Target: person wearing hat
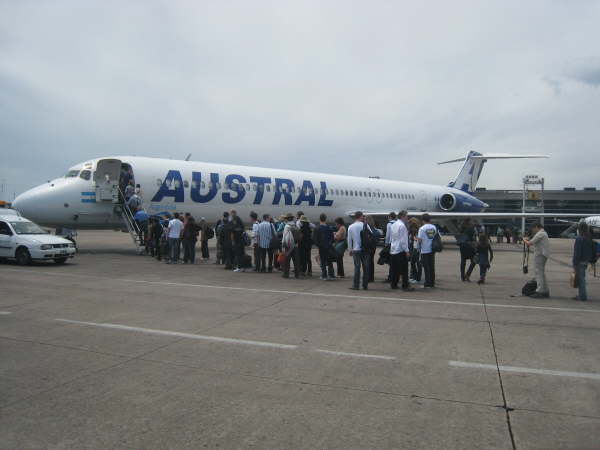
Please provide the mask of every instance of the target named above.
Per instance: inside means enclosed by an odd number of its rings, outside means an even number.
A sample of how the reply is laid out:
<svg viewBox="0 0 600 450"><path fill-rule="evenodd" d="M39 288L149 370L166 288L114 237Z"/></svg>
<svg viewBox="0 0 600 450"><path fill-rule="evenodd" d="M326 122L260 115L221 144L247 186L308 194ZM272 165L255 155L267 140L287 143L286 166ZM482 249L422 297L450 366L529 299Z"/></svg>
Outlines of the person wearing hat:
<svg viewBox="0 0 600 450"><path fill-rule="evenodd" d="M297 244L300 239L300 232L295 222L293 214L288 214L285 218L286 223L283 231L282 248L285 255L285 260L283 264L283 278L289 278L289 276L291 261L294 265L294 274L295 278L299 278L299 268L297 258Z"/></svg>
<svg viewBox="0 0 600 450"><path fill-rule="evenodd" d="M312 236L312 230L311 223L305 215L302 215L299 220L300 226L299 225L300 233L300 241L298 244L298 258L301 276L312 276L312 269L311 252L313 243Z"/></svg>

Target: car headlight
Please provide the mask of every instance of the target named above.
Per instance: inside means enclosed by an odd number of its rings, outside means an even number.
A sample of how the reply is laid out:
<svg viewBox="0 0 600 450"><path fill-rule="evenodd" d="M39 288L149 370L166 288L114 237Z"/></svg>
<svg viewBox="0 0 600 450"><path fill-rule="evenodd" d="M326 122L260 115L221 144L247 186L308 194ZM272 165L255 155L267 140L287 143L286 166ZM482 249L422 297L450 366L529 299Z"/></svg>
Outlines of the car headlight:
<svg viewBox="0 0 600 450"><path fill-rule="evenodd" d="M77 246L73 243L70 243L69 246L69 248L74 248Z"/></svg>
<svg viewBox="0 0 600 450"><path fill-rule="evenodd" d="M53 248L52 244L44 244L40 246L41 250L49 250Z"/></svg>

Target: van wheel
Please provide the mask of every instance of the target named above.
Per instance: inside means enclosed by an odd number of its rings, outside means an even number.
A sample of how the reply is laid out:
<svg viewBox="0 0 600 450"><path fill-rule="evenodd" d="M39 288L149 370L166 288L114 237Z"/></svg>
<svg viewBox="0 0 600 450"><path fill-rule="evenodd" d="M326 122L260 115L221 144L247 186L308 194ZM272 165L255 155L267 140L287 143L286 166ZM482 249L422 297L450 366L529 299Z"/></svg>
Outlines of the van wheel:
<svg viewBox="0 0 600 450"><path fill-rule="evenodd" d="M67 260L69 258L55 258L54 261L57 264L64 264Z"/></svg>
<svg viewBox="0 0 600 450"><path fill-rule="evenodd" d="M29 265L31 262L31 257L29 251L25 248L19 248L16 253L15 257L17 264L22 265Z"/></svg>

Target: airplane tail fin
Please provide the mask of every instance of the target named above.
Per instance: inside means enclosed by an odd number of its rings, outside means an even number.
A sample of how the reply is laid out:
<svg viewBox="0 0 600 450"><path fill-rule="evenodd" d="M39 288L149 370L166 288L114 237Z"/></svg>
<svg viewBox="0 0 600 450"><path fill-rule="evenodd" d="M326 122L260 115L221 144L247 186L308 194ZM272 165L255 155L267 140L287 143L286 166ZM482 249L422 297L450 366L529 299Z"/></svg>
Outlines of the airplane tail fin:
<svg viewBox="0 0 600 450"><path fill-rule="evenodd" d="M456 188L469 193L474 193L479 178L486 162L490 159L511 159L534 158L548 158L548 155L539 155L535 154L527 155L501 154L503 153L488 154L484 154L474 151L469 151L466 157L447 161L440 162L437 164L444 164L465 161L455 180L449 183L448 186Z"/></svg>

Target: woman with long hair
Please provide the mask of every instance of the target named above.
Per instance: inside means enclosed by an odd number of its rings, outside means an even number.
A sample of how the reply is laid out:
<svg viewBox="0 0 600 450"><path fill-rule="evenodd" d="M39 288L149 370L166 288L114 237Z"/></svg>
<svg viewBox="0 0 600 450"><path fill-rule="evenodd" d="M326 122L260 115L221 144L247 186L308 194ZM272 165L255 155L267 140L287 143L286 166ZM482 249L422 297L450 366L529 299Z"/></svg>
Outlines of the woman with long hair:
<svg viewBox="0 0 600 450"><path fill-rule="evenodd" d="M337 256L336 260L337 268L337 275L340 279L345 277L343 260L345 252L347 248L347 230L343 218L339 217L335 219L336 232L334 234L334 244Z"/></svg>

